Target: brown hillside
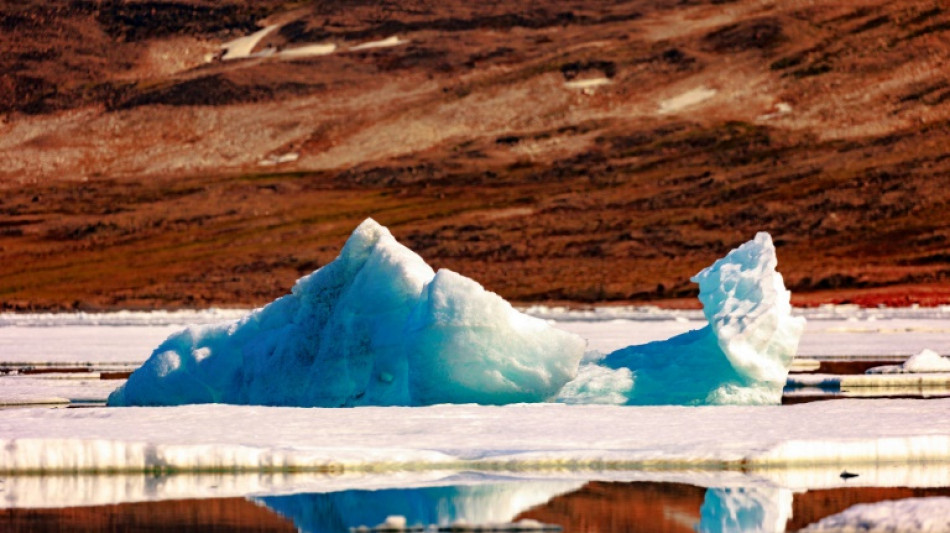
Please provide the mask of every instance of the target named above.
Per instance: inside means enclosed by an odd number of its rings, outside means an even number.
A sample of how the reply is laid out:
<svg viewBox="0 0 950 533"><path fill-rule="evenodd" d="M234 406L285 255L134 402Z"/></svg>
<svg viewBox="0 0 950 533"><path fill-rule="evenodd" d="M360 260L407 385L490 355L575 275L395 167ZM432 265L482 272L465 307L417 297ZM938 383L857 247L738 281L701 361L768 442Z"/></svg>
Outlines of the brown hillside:
<svg viewBox="0 0 950 533"><path fill-rule="evenodd" d="M695 290L688 277L761 229L772 233L778 247L781 270L800 303L847 301L869 304L950 303L950 10L934 0L760 1L463 2L101 1L5 3L0 17L0 306L13 309L258 305L286 292L295 278L333 259L352 227L372 215L435 266L455 269L516 301L645 302L690 306ZM272 25L247 58L221 60L220 45ZM302 47L333 44L334 52L300 56ZM395 36L396 46L358 47Z"/></svg>

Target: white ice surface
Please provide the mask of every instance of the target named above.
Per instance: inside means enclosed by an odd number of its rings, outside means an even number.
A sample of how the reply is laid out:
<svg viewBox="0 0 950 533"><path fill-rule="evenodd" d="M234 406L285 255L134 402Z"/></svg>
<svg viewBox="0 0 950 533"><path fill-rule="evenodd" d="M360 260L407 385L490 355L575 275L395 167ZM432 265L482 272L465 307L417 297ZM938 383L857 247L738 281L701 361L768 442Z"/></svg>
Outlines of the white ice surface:
<svg viewBox="0 0 950 533"><path fill-rule="evenodd" d="M243 309L207 309L201 310L139 312L124 311L103 313L0 313L0 365L21 364L88 365L94 364L139 365L146 359L152 349L171 334L189 325L213 324L236 319L248 313Z"/></svg>
<svg viewBox="0 0 950 533"><path fill-rule="evenodd" d="M178 469L281 469L304 468L376 469L382 468L629 467L638 465L715 466L854 465L891 461L950 461L950 400L841 400L789 406L648 407L572 406L553 404L520 404L497 407L466 405L341 409L252 407L221 405L194 405L168 408L29 409L11 410L0 419L0 468L9 471L50 471Z"/></svg>
<svg viewBox="0 0 950 533"><path fill-rule="evenodd" d="M62 326L34 327L25 326L0 327L0 365L21 364L90 365L94 364L139 365L147 358L151 350L174 332L180 330L184 326L96 326L66 325Z"/></svg>
<svg viewBox="0 0 950 533"><path fill-rule="evenodd" d="M98 373L83 374L53 375L48 374L4 376L0 382L0 406L71 403L105 402L109 394L124 382L121 380L100 380Z"/></svg>
<svg viewBox="0 0 950 533"><path fill-rule="evenodd" d="M950 497L931 497L929 498L911 498L900 500L855 505L838 514L827 517L804 529L803 532L868 533L942 533L950 531Z"/></svg>

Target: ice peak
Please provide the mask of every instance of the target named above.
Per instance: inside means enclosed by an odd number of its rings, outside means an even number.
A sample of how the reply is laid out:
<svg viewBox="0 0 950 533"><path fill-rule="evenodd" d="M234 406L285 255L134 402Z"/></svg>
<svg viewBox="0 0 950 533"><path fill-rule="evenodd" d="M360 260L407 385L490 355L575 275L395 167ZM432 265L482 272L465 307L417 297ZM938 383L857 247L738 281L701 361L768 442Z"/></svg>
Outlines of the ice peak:
<svg viewBox="0 0 950 533"><path fill-rule="evenodd" d="M346 242L339 256L346 258L355 257L363 257L369 253L367 252L381 240L387 238L393 238L391 232L385 227L381 225L372 218L367 218L359 225L354 230Z"/></svg>

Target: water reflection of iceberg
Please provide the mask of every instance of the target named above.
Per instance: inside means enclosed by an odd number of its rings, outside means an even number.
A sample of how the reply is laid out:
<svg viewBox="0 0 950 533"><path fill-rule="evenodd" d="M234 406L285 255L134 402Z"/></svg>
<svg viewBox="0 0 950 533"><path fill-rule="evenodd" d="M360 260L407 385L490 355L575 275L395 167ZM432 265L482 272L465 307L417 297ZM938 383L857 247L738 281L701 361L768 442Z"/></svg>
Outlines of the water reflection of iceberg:
<svg viewBox="0 0 950 533"><path fill-rule="evenodd" d="M738 487L734 488L711 488L707 490L704 502L701 508L701 519L697 529L699 533L752 532L768 533L785 531L787 523L792 513L793 494L791 490L777 487Z"/></svg>
<svg viewBox="0 0 950 533"><path fill-rule="evenodd" d="M950 464L935 464L910 467L891 465L856 469L861 476L843 481L840 469L774 470L755 472L665 470L661 471L537 472L529 474L466 472L436 474L425 472L331 476L295 475L243 475L209 474L173 476L6 476L0 486L0 529L14 531L100 531L107 525L150 525L155 530L197 530L200 524L279 524L273 531L348 532L351 527L382 524L389 515L405 516L407 525L445 526L463 518L469 524L506 523L531 520L573 532L613 531L663 533L797 531L861 504L917 498L950 498ZM50 526L41 528L37 519Z"/></svg>
<svg viewBox="0 0 950 533"><path fill-rule="evenodd" d="M638 518L628 524L636 530L642 530L696 531L703 533L736 532L783 532L791 514L793 495L791 490L774 486L707 488L698 514L651 525L637 522L656 520L660 514L698 504L696 491L683 491L687 486L646 483L587 483L563 482L528 482L446 486L403 489L361 490L262 497L255 500L292 521L298 529L310 533L329 533L348 532L351 528L381 524L391 515L405 516L407 525L432 525L447 526L459 520L472 524L497 524L525 518L557 523L576 515L613 514L608 522L624 522L629 511ZM635 501L647 499L658 490L665 495L660 501L646 502L656 513L640 509ZM598 511L592 507L608 501L612 504ZM566 511L567 515L561 517L558 510Z"/></svg>
<svg viewBox="0 0 950 533"><path fill-rule="evenodd" d="M583 485L584 481L559 481L561 482L501 483L431 487L409 489L353 490L329 493L316 493L261 497L255 500L276 512L292 520L298 529L310 533L329 533L348 532L350 528L376 525L384 522L388 516L396 515L405 516L407 525L449 525L459 520L478 524L510 522L521 512L546 502L556 495L573 491Z"/></svg>

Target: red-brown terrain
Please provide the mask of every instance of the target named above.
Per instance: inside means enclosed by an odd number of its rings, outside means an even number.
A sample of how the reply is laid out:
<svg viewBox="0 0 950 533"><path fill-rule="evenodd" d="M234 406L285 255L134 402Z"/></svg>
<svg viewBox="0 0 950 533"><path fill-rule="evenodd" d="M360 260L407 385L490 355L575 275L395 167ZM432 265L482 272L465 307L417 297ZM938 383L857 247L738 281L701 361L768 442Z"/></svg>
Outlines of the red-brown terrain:
<svg viewBox="0 0 950 533"><path fill-rule="evenodd" d="M157 308L260 304L287 292L294 279L332 260L356 223L371 215L436 267L452 268L517 302L628 302L694 305L691 275L760 230L770 231L778 247L779 267L798 304L847 301L868 305L950 303L950 8L937 0L711 0L474 2L409 0L399 2L186 0L154 1L34 0L0 5L0 307L7 309ZM222 59L221 44L272 27L250 51L252 57ZM303 46L336 45L330 53L299 55Z"/></svg>

